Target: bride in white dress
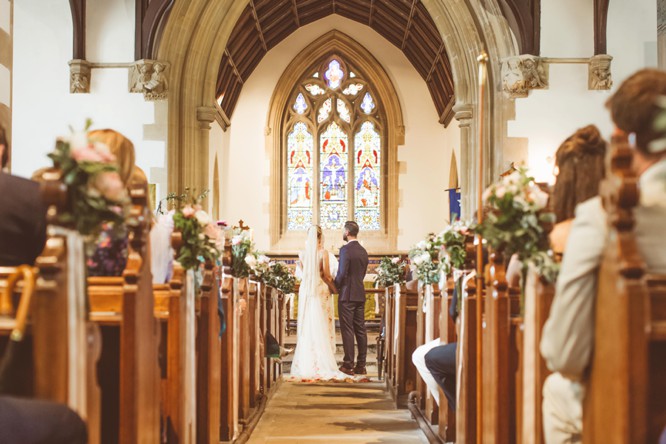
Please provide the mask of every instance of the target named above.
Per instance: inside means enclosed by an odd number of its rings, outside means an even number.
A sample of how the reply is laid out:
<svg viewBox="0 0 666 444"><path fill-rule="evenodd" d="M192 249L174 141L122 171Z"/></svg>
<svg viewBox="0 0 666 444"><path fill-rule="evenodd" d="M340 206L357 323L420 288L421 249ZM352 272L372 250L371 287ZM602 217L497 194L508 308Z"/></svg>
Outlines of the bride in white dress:
<svg viewBox="0 0 666 444"><path fill-rule="evenodd" d="M335 289L332 277L337 270L337 260L334 255L323 248L323 235L320 226L311 226L308 231L306 248L301 256L302 270L302 279L299 291L297 329L297 341L295 353L291 368L291 378L295 380L344 380L348 378L345 374L339 371L335 356L335 327L333 294Z"/></svg>

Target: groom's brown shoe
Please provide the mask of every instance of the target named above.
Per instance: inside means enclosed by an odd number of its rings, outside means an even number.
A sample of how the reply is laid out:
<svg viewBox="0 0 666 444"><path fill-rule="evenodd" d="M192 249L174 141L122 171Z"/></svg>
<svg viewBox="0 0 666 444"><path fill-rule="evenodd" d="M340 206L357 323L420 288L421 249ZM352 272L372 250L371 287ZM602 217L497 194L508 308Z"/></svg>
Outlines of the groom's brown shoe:
<svg viewBox="0 0 666 444"><path fill-rule="evenodd" d="M339 369L341 372L351 376L354 376L354 371L350 368L347 367L343 365L339 367Z"/></svg>
<svg viewBox="0 0 666 444"><path fill-rule="evenodd" d="M356 375L367 375L367 370L365 366L358 366L353 369L353 373Z"/></svg>

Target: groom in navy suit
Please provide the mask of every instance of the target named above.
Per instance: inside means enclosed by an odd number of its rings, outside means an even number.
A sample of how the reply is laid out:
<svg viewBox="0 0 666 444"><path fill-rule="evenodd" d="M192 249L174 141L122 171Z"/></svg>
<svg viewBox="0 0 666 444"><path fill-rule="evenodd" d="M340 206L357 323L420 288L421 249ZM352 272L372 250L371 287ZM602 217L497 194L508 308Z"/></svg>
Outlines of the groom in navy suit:
<svg viewBox="0 0 666 444"><path fill-rule="evenodd" d="M367 337L364 314L365 302L365 290L363 281L367 271L368 263L368 253L357 240L359 229L357 222L349 221L345 223L343 239L348 243L340 249L339 268L335 280L335 284L339 294L338 309L344 352L344 361L339 370L349 375L359 374L363 375L367 374L366 367L367 345ZM354 338L358 347L358 356L354 368Z"/></svg>

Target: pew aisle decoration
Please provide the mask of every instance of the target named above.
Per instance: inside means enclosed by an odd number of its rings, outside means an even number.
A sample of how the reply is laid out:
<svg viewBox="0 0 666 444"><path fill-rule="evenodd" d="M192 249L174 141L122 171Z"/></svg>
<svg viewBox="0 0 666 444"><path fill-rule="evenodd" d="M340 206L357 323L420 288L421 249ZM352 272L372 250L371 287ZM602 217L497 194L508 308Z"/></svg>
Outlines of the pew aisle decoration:
<svg viewBox="0 0 666 444"><path fill-rule="evenodd" d="M439 282L440 276L441 263L438 258L441 245L437 237L431 232L425 240L419 242L409 251L409 257L412 264L415 277L425 285L435 284Z"/></svg>
<svg viewBox="0 0 666 444"><path fill-rule="evenodd" d="M87 247L93 247L103 223L112 223L115 230L124 231L125 219L129 212L129 198L115 163L115 156L110 153L108 146L89 138L87 132L93 122L87 120L83 131L76 132L72 128L70 136L57 139L55 149L47 155L54 161L54 166L62 171L63 182L68 188L68 201L67 210L58 214L58 222L65 226L72 227L85 237Z"/></svg>
<svg viewBox="0 0 666 444"><path fill-rule="evenodd" d="M458 295L462 295L462 284L464 276L463 268L464 270L467 257L465 245L466 240L473 232L474 228L471 223L458 220L445 228L437 237L437 242L441 247L439 257L443 273L447 275L452 274ZM440 282L440 286L444 284Z"/></svg>
<svg viewBox="0 0 666 444"><path fill-rule="evenodd" d="M262 276L262 282L266 285L275 288L286 295L293 294L296 284L296 279L289 267L282 263L273 261L268 266L267 270Z"/></svg>
<svg viewBox="0 0 666 444"><path fill-rule="evenodd" d="M553 257L548 235L555 218L554 214L547 209L548 195L540 189L524 167L521 167L498 182L492 185L484 192L483 199L487 217L475 229L489 244L493 249L504 254L506 260L516 253L522 264L522 283L526 280L527 271L530 265L534 266L539 274L549 282L554 282L557 276L558 266ZM521 287L521 308L524 300L524 283Z"/></svg>
<svg viewBox="0 0 666 444"><path fill-rule="evenodd" d="M386 288L391 287L396 284L401 284L405 283L405 271L406 263L399 257L383 257L376 269L375 285L380 288Z"/></svg>
<svg viewBox="0 0 666 444"><path fill-rule="evenodd" d="M238 228L234 228L232 231L231 243L232 249L232 272L234 277L241 278L248 277L252 271L256 261L257 255L252 237L251 231Z"/></svg>
<svg viewBox="0 0 666 444"><path fill-rule="evenodd" d="M214 263L221 254L217 244L219 232L211 217L202 209L201 203L208 193L207 189L195 198L191 196L190 189L186 188L184 193L180 195L171 192L167 197L167 201L174 202L175 210L173 215L174 229L181 233L183 243L180 249L177 259L184 269L197 269L207 261Z"/></svg>

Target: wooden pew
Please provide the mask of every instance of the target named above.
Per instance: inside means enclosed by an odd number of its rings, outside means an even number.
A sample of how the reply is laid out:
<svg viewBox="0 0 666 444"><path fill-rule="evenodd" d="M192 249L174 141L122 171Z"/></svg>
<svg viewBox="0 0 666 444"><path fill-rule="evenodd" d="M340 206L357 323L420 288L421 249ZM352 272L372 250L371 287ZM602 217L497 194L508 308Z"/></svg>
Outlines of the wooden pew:
<svg viewBox="0 0 666 444"><path fill-rule="evenodd" d="M43 171L40 181L42 198L48 208L46 246L32 269L36 283L27 312L29 316L29 324L24 341L31 342L26 349L33 354L26 363L20 362L23 354L19 354L17 365L30 373L31 377L25 378L26 383L24 394L68 405L86 421L88 429L88 442L95 444L100 442L99 425L100 421L99 392L96 381L96 365L100 344L99 334L95 327L87 322L85 302L85 259L83 255L83 241L76 233L58 225L58 216L68 203L67 188L63 183L61 171L54 168ZM13 314L13 302L8 299L7 316L0 323L0 333L9 335L16 324ZM9 275L15 272L16 268L0 267L0 289L4 293ZM72 277L78 274L81 278L78 282ZM22 291L23 282L19 282L19 287Z"/></svg>
<svg viewBox="0 0 666 444"><path fill-rule="evenodd" d="M384 370L385 374L384 378L388 390L395 378L395 333L395 296L396 290L395 286L385 288L384 317L384 330L385 334L384 349Z"/></svg>
<svg viewBox="0 0 666 444"><path fill-rule="evenodd" d="M424 285L419 288L418 308L416 314L416 344L417 348L440 337L440 328L441 292L437 286L429 285ZM417 372L416 390L410 393L409 409L417 420L427 437L436 436L435 428L439 425L439 414L437 405L420 375Z"/></svg>
<svg viewBox="0 0 666 444"><path fill-rule="evenodd" d="M402 286L398 297L396 293L394 304L396 315L394 321L398 334L394 344L394 361L390 379L386 378L389 385L389 390L397 407L406 407L409 393L416 388L417 372L411 361L411 357L416 347L416 321L418 306L418 291L409 291Z"/></svg>
<svg viewBox="0 0 666 444"><path fill-rule="evenodd" d="M222 296L223 306L226 318L226 330L222 337L221 370L221 399L220 422L220 441L233 441L239 433L238 421L239 379L239 341L238 326L240 316L238 306L238 290L231 275L225 274L222 279Z"/></svg>
<svg viewBox="0 0 666 444"><path fill-rule="evenodd" d="M115 346L119 352L119 376L117 385L112 382L107 386L117 388L117 395L109 394L112 403L106 405L113 411L103 411L102 442L112 442L117 432L120 442L159 442L160 436L159 426L160 416L158 358L158 325L155 319L148 240L150 227L150 219L145 186L135 186L130 192L132 200L129 251L128 262L122 277L89 278L88 291L92 320L102 326L104 339L111 339L109 346ZM114 335L113 331L119 325L119 335ZM113 424L117 415L117 427ZM101 359L105 359L103 351Z"/></svg>
<svg viewBox="0 0 666 444"><path fill-rule="evenodd" d="M461 308L458 316L460 325L458 335L457 360L458 377L456 378L457 390L456 423L456 437L459 442L472 444L483 441L478 439L477 426L478 421L477 410L477 391L481 382L477 380L477 353L481 352L477 349L477 305L482 303L477 284L480 279L470 279L463 290L463 294L459 301Z"/></svg>
<svg viewBox="0 0 666 444"><path fill-rule="evenodd" d="M666 422L666 338L666 278L662 276L645 276L646 265L639 252L634 227L633 209L638 203L638 191L635 175L631 170L632 154L626 138L616 136L613 140L612 172L601 187L609 222L609 235L598 276L595 317L595 334L590 376L583 411L583 442L588 443L612 442L620 444L657 442Z"/></svg>
<svg viewBox="0 0 666 444"><path fill-rule="evenodd" d="M200 309L197 336L197 442L210 444L219 443L221 401L221 356L220 319L218 313L219 287L217 274L220 270L215 268L212 263L206 263L201 288Z"/></svg>
<svg viewBox="0 0 666 444"><path fill-rule="evenodd" d="M440 340L444 344L452 343L458 341L456 327L450 314L450 310L453 298L454 282L452 278L448 278L446 284L445 289L440 300L441 306L440 310L439 323ZM440 387L440 402L438 410L439 437L445 442L455 442L456 438L456 420L455 411L450 409L444 394Z"/></svg>

